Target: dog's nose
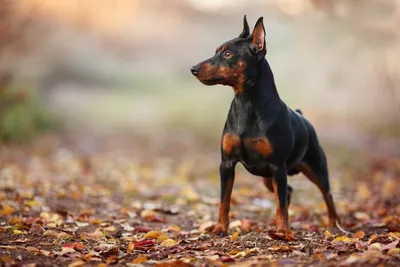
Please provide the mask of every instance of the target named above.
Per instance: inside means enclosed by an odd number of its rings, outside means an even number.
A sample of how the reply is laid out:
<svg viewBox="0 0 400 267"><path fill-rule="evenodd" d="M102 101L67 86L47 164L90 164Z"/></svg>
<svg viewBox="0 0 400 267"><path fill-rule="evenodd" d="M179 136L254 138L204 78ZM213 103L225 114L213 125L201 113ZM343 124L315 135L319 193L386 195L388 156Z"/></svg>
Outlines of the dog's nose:
<svg viewBox="0 0 400 267"><path fill-rule="evenodd" d="M192 74L196 76L199 72L199 70L197 66L193 66L193 68L192 66L190 70Z"/></svg>

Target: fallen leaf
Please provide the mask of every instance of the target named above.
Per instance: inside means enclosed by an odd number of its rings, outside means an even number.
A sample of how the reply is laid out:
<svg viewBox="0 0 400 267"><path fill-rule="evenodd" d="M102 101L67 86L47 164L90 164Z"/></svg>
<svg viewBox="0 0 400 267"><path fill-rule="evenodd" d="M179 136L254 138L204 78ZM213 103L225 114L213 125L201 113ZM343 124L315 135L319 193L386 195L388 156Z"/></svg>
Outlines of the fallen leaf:
<svg viewBox="0 0 400 267"><path fill-rule="evenodd" d="M238 232L234 232L231 237L230 240L233 241L237 239L239 234Z"/></svg>
<svg viewBox="0 0 400 267"><path fill-rule="evenodd" d="M368 246L368 250L381 250L382 246L382 244L378 243L372 243L372 244Z"/></svg>
<svg viewBox="0 0 400 267"><path fill-rule="evenodd" d="M235 262L235 259L229 256L223 256L222 258L221 256L221 261L224 262Z"/></svg>
<svg viewBox="0 0 400 267"><path fill-rule="evenodd" d="M177 260L171 260L173 261L168 261L160 263L155 264L154 267L190 267L193 265L183 262L185 261Z"/></svg>
<svg viewBox="0 0 400 267"><path fill-rule="evenodd" d="M133 241L134 249L142 250L146 250L151 247L155 244L153 240L145 239L145 240L134 242Z"/></svg>
<svg viewBox="0 0 400 267"><path fill-rule="evenodd" d="M41 225L34 223L31 227L29 231L30 234L40 236L44 234L45 230Z"/></svg>
<svg viewBox="0 0 400 267"><path fill-rule="evenodd" d="M385 250L389 250L393 248L397 248L396 247L399 242L399 240L395 240L395 241L385 245L380 248L381 251Z"/></svg>
<svg viewBox="0 0 400 267"><path fill-rule="evenodd" d="M101 230L101 228L97 228L93 233L83 233L81 236L82 238L94 240L104 239L105 237L104 233Z"/></svg>
<svg viewBox="0 0 400 267"><path fill-rule="evenodd" d="M353 238L355 238L362 239L365 235L366 234L362 231L357 231L357 232L353 234Z"/></svg>
<svg viewBox="0 0 400 267"><path fill-rule="evenodd" d="M282 246L277 245L273 245L273 246L268 248L268 250L272 251L281 252L287 252L293 250L290 247L286 245Z"/></svg>
<svg viewBox="0 0 400 267"><path fill-rule="evenodd" d="M289 233L280 233L272 231L268 231L268 235L273 239L278 240L295 241L296 241L296 237L295 239L293 232Z"/></svg>
<svg viewBox="0 0 400 267"><path fill-rule="evenodd" d="M325 235L325 239L328 239L333 237L333 235L327 230L325 230L324 235Z"/></svg>
<svg viewBox="0 0 400 267"><path fill-rule="evenodd" d="M400 255L400 248L393 248L391 249L386 253L391 256L394 255Z"/></svg>
<svg viewBox="0 0 400 267"><path fill-rule="evenodd" d="M13 234L18 235L24 234L23 233L23 232L19 230L15 230L14 229Z"/></svg>
<svg viewBox="0 0 400 267"><path fill-rule="evenodd" d="M152 217L154 217L158 214L153 210L143 210L141 213L141 217L145 219L148 219Z"/></svg>
<svg viewBox="0 0 400 267"><path fill-rule="evenodd" d="M136 231L134 232L141 233L146 233L150 231L151 231L151 229L146 227L140 226L136 226L134 230Z"/></svg>
<svg viewBox="0 0 400 267"><path fill-rule="evenodd" d="M162 235L162 232L160 231L150 231L146 233L145 238L156 239L161 235Z"/></svg>
<svg viewBox="0 0 400 267"><path fill-rule="evenodd" d="M161 243L161 246L171 247L176 245L179 243L172 239L168 239L164 241Z"/></svg>
<svg viewBox="0 0 400 267"><path fill-rule="evenodd" d="M161 235L157 237L157 241L161 242L167 240L168 238L168 236L164 234L161 234Z"/></svg>
<svg viewBox="0 0 400 267"><path fill-rule="evenodd" d="M355 212L354 215L355 218L362 221L370 220L370 216L367 213L363 212Z"/></svg>
<svg viewBox="0 0 400 267"><path fill-rule="evenodd" d="M132 259L132 263L134 263L138 264L143 263L147 261L147 257L145 255L141 254L142 255L138 255L133 261Z"/></svg>
<svg viewBox="0 0 400 267"><path fill-rule="evenodd" d="M82 244L84 243L79 242L76 242L72 243L65 243L61 246L64 247L68 247L79 251L80 250L84 249L86 247Z"/></svg>
<svg viewBox="0 0 400 267"><path fill-rule="evenodd" d="M230 255L234 255L240 252L236 249L234 249L229 252L227 253Z"/></svg>
<svg viewBox="0 0 400 267"><path fill-rule="evenodd" d="M343 236L336 237L332 242L335 243L339 242L348 243L353 243L354 241L353 239L343 235Z"/></svg>
<svg viewBox="0 0 400 267"><path fill-rule="evenodd" d="M85 265L86 264L85 261L83 261L79 259L78 259L74 261L67 266L70 267L80 267Z"/></svg>
<svg viewBox="0 0 400 267"><path fill-rule="evenodd" d="M179 232L183 230L177 225L171 225L168 227L168 231Z"/></svg>

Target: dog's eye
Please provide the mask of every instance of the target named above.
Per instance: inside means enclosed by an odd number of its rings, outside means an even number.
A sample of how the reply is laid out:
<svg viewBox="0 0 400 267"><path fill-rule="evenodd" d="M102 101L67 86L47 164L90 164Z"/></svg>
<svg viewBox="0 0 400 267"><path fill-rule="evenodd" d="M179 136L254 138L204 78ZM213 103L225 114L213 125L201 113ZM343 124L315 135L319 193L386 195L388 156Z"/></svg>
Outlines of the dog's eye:
<svg viewBox="0 0 400 267"><path fill-rule="evenodd" d="M232 53L228 50L226 50L223 55L225 58L231 58L232 57Z"/></svg>

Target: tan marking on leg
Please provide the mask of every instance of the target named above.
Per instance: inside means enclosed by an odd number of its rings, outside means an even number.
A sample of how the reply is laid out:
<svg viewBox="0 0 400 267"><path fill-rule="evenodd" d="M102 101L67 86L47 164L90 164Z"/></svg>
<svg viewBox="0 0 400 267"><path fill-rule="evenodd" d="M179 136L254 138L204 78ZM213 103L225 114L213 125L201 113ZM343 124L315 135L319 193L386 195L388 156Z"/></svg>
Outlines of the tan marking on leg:
<svg viewBox="0 0 400 267"><path fill-rule="evenodd" d="M223 149L227 155L229 155L235 147L236 147L240 145L240 138L239 136L228 133L226 133L223 137L222 141L222 145Z"/></svg>
<svg viewBox="0 0 400 267"><path fill-rule="evenodd" d="M320 180L317 174L312 170L310 166L304 163L300 163L295 166L308 178L308 179L318 187L322 194L326 204L328 212L329 219L329 223L330 225L335 226L337 221L338 222L340 223L333 200L333 198L330 192L326 192L322 185L321 186Z"/></svg>
<svg viewBox="0 0 400 267"><path fill-rule="evenodd" d="M230 205L232 189L233 189L234 179L230 179L228 183L226 184L226 188L224 196L219 205L219 213L218 220L213 230L213 233L218 234L222 234L220 233L226 234L228 233L229 221L229 217Z"/></svg>
<svg viewBox="0 0 400 267"><path fill-rule="evenodd" d="M288 211L287 204L285 207L281 207L278 194L278 188L277 184L275 180L272 181L275 196L277 208L276 213L276 224L277 232L287 233L291 232L290 231L288 220Z"/></svg>

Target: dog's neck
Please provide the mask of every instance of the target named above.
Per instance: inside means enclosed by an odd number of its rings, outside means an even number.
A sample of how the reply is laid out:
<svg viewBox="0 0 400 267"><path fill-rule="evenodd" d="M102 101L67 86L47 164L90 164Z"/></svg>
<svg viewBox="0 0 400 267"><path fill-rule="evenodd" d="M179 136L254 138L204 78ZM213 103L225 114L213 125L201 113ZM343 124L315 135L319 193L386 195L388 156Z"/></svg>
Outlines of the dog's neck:
<svg viewBox="0 0 400 267"><path fill-rule="evenodd" d="M260 63L258 75L249 79L244 85L242 92L235 94L234 102L239 105L254 105L258 104L270 106L281 101L275 85L274 76L270 67L266 59L265 59Z"/></svg>
<svg viewBox="0 0 400 267"><path fill-rule="evenodd" d="M233 99L230 111L231 116L228 116L228 122L229 128L233 129L239 135L243 134L247 130L257 126L261 120L264 129L270 127L276 120L277 116L284 107L285 109L285 105L279 96L276 88L272 72L267 61L264 59L259 68L258 77L253 81L246 83L244 89L241 93L235 94L235 98Z"/></svg>

